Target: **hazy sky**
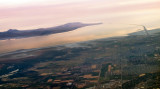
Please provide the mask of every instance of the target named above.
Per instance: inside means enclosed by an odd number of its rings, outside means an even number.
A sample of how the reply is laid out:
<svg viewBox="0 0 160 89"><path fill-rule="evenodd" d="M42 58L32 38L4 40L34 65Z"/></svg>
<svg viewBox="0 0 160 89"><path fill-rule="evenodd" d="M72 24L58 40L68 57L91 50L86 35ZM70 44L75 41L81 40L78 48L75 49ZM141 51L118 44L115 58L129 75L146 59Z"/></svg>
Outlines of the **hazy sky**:
<svg viewBox="0 0 160 89"><path fill-rule="evenodd" d="M146 26L151 28L155 28L160 26L160 0L0 0L0 31L4 31L9 29L11 29L9 28L22 30L29 29L46 27L50 27L70 22L101 22L105 23L124 24L133 24L131 23L137 24L141 24L146 25Z"/></svg>

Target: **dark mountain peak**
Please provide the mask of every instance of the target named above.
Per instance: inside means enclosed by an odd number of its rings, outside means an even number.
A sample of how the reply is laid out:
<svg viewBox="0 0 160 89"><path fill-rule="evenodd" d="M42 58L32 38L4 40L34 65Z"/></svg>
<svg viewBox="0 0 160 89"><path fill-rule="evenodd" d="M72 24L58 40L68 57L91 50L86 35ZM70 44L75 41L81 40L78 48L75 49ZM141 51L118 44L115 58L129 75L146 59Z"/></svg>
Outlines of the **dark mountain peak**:
<svg viewBox="0 0 160 89"><path fill-rule="evenodd" d="M10 29L6 32L16 32L20 30L14 29Z"/></svg>
<svg viewBox="0 0 160 89"><path fill-rule="evenodd" d="M96 25L103 24L101 23L89 23L89 24L78 22L71 22L73 23L69 23L62 25L54 27L47 28L43 28L28 30L23 30L9 29L9 30L4 32L0 32L0 40L10 39L15 38L22 38L29 37L38 36L42 36L46 35L59 33L66 32L78 29L79 28L87 26Z"/></svg>

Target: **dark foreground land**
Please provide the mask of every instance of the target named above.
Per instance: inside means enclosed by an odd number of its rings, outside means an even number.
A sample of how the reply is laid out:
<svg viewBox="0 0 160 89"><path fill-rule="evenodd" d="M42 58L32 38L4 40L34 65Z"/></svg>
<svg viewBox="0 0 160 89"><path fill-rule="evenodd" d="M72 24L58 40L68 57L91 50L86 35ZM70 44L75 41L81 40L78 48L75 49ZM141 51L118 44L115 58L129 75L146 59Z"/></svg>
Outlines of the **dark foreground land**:
<svg viewBox="0 0 160 89"><path fill-rule="evenodd" d="M17 52L8 55L4 55L0 57L0 89L121 89L121 87L124 89L156 89L160 88L160 40L159 42L160 36L160 32L150 36L140 35L121 37L116 38L102 39L91 41L65 45L28 51L26 52L24 51L19 53Z"/></svg>

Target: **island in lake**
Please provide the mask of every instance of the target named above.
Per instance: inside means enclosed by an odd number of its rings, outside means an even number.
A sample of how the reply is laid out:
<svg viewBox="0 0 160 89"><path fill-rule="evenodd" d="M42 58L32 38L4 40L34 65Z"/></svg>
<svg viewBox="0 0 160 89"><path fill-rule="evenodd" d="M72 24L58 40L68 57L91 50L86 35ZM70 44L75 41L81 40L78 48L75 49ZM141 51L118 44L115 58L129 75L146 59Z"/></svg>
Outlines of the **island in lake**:
<svg viewBox="0 0 160 89"><path fill-rule="evenodd" d="M86 24L79 22L75 22L73 23L69 23L62 25L54 27L46 28L42 28L30 30L25 30L9 29L9 30L4 32L0 32L0 40L12 39L19 38L24 38L28 37L41 36L53 34L59 33L66 32L78 29L79 28L87 26L96 25L103 24L101 23L94 23Z"/></svg>

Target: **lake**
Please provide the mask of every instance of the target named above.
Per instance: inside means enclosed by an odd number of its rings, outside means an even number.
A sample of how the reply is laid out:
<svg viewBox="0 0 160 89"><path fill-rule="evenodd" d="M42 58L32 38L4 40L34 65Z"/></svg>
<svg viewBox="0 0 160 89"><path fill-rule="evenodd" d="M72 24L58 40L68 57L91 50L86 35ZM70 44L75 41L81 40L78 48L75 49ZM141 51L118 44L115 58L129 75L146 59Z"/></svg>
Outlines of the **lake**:
<svg viewBox="0 0 160 89"><path fill-rule="evenodd" d="M77 30L62 33L54 34L45 36L41 36L25 38L18 39L4 40L0 40L0 53L4 53L17 50L24 49L39 48L43 47L52 46L60 45L64 44L77 42L91 40L103 38L117 36L123 36L128 34L129 33L137 31L138 29L142 29L142 27L138 26L123 24L116 24L104 23L100 25L99 25L83 27L84 28L75 29Z"/></svg>

